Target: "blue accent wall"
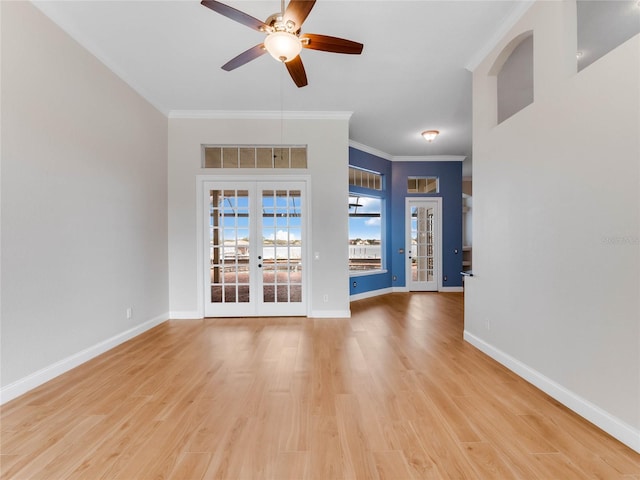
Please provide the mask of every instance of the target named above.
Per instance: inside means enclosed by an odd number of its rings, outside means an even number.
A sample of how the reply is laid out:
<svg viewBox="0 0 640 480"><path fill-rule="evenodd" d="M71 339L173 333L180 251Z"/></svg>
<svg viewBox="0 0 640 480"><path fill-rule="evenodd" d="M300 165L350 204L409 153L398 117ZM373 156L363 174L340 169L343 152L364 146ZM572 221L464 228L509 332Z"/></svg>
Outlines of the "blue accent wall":
<svg viewBox="0 0 640 480"><path fill-rule="evenodd" d="M450 162L392 162L392 189L394 193L391 204L392 249L393 253L392 260L393 269L391 274L397 276L397 286L405 286L405 254L399 254L398 249L406 249L405 228L405 197L442 197L442 287L459 287L463 285L460 273L462 269L462 162L452 161ZM435 176L439 177L440 192L436 194L407 194L407 179L411 176Z"/></svg>
<svg viewBox="0 0 640 480"><path fill-rule="evenodd" d="M383 218L384 252L384 256L386 263L386 272L368 275L359 275L350 277L350 295L387 288L392 285L392 266L391 262L392 256L392 243L390 240L392 237L391 225L392 197L392 173L391 162L380 157L349 147L349 165L377 172L383 175L383 192L378 192L382 198ZM350 186L350 192L359 193L366 193L366 189ZM355 280L356 286L353 285Z"/></svg>
<svg viewBox="0 0 640 480"><path fill-rule="evenodd" d="M462 279L460 275L462 268L462 162L392 162L383 158L349 147L349 165L379 172L384 176L383 206L385 223L383 227L385 238L386 272L368 275L359 275L350 277L350 295L393 287L406 287L405 268L405 253L399 253L399 249L406 249L405 228L405 197L441 197L443 213L442 226L442 287L462 287ZM407 194L407 178L411 176L439 176L440 193L436 194ZM358 193L359 189L350 186L350 191Z"/></svg>

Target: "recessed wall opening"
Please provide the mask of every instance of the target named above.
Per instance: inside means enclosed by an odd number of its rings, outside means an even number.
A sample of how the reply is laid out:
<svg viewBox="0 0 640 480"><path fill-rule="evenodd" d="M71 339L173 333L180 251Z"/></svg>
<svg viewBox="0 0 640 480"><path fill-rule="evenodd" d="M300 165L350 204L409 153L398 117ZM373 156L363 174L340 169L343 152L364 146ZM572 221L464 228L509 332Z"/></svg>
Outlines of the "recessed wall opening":
<svg viewBox="0 0 640 480"><path fill-rule="evenodd" d="M640 32L640 6L637 0L578 0L576 5L577 9L577 49L576 56L578 71L583 69L632 37Z"/></svg>
<svg viewBox="0 0 640 480"><path fill-rule="evenodd" d="M497 76L497 122L501 123L533 102L534 98L533 51L533 31L528 31L513 39L502 52L491 69L490 74Z"/></svg>

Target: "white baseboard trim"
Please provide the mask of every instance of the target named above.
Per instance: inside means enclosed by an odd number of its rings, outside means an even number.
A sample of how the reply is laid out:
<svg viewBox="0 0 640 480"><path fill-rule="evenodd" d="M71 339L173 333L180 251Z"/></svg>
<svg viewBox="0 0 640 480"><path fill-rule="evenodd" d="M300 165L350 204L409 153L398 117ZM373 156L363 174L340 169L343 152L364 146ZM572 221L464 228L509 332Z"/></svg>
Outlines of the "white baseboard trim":
<svg viewBox="0 0 640 480"><path fill-rule="evenodd" d="M196 319L200 319L204 318L202 312L195 310L197 311L173 311L169 312L169 318L177 320Z"/></svg>
<svg viewBox="0 0 640 480"><path fill-rule="evenodd" d="M485 341L465 330L464 339L471 344L558 401L634 450L640 454L640 430L635 428L566 388L513 357L485 342Z"/></svg>
<svg viewBox="0 0 640 480"><path fill-rule="evenodd" d="M355 301L363 299L370 298L381 295L388 294L394 292L392 287L382 289L374 290L357 294L355 294L350 296L350 301Z"/></svg>
<svg viewBox="0 0 640 480"><path fill-rule="evenodd" d="M0 389L0 404L4 404L62 374L133 338L158 325L169 319L169 313L165 313L90 347L68 357L18 380Z"/></svg>
<svg viewBox="0 0 640 480"><path fill-rule="evenodd" d="M406 286L402 287L393 287L392 290L393 293L406 293L410 292L409 288Z"/></svg>
<svg viewBox="0 0 640 480"><path fill-rule="evenodd" d="M460 286L458 287L441 287L439 291L439 292L444 293L460 292L464 292L464 287Z"/></svg>
<svg viewBox="0 0 640 480"><path fill-rule="evenodd" d="M315 310L310 312L309 318L350 318L351 314L350 310Z"/></svg>

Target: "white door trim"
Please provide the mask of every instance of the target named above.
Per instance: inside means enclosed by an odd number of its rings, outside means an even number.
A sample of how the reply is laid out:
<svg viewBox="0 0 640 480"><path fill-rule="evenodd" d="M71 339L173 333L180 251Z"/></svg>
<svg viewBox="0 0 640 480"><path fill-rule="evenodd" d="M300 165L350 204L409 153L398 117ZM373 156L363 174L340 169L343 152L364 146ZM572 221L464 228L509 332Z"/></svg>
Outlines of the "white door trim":
<svg viewBox="0 0 640 480"><path fill-rule="evenodd" d="M409 291L410 276L411 271L410 264L410 242L411 236L410 225L407 221L411 203L416 202L428 202L435 203L437 219L435 229L436 273L435 271L437 290L439 292L443 290L442 279L442 256L443 252L442 239L442 225L443 221L442 214L442 197L405 197L405 210L404 214L405 230L405 285Z"/></svg>

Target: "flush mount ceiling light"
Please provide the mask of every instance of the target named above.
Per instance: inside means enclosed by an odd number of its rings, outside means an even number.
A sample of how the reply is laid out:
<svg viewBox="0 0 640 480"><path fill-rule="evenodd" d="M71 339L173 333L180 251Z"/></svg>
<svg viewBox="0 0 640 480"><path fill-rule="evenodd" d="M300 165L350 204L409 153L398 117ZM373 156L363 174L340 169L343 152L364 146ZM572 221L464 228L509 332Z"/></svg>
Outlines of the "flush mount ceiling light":
<svg viewBox="0 0 640 480"><path fill-rule="evenodd" d="M431 143L436 137L439 133L439 131L437 130L426 130L421 133L421 134L427 142Z"/></svg>

